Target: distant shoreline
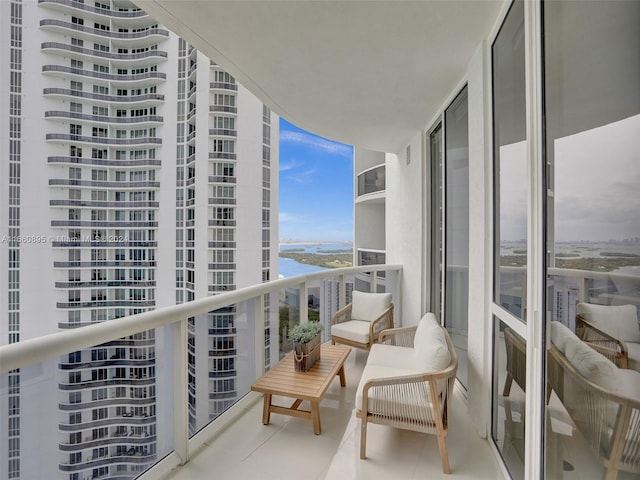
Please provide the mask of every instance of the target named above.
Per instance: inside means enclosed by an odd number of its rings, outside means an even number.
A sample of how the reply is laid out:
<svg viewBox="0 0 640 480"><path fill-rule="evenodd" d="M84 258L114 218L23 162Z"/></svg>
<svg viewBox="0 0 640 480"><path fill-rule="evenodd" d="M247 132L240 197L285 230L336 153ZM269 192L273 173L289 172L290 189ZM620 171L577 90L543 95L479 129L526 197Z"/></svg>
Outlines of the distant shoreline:
<svg viewBox="0 0 640 480"><path fill-rule="evenodd" d="M291 240L280 240L278 245L324 245L328 244L329 245L343 245L351 247L353 246L353 243L349 241L333 241L319 240L313 241Z"/></svg>
<svg viewBox="0 0 640 480"><path fill-rule="evenodd" d="M308 242L303 242L292 241L280 244L289 247L294 247L280 250L279 255L282 258L288 258L302 265L312 265L323 268L331 268L350 267L353 263L353 245L345 242L330 242L326 241ZM304 248L295 248L297 246L321 246L323 245L332 246L331 250L324 250L320 248L311 249L315 251L308 251ZM344 246L344 248L339 247Z"/></svg>

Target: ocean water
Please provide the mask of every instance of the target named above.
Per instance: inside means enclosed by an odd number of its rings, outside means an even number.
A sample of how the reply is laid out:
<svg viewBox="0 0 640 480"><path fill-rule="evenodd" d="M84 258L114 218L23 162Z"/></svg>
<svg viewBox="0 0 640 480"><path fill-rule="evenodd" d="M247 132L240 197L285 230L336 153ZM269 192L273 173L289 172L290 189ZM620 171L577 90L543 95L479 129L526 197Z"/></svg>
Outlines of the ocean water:
<svg viewBox="0 0 640 480"><path fill-rule="evenodd" d="M288 258L279 257L279 274L284 277L287 278L295 276L325 270L328 268L313 265L301 264L292 259Z"/></svg>

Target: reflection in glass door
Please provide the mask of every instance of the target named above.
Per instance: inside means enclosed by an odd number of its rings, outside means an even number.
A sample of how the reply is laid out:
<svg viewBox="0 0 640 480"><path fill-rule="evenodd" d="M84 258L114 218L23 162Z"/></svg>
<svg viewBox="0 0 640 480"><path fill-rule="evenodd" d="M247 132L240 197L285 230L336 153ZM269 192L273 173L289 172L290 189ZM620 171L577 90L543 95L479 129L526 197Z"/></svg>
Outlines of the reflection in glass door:
<svg viewBox="0 0 640 480"><path fill-rule="evenodd" d="M514 1L492 46L494 169L494 223L493 310L494 314L493 345L492 418L491 435L512 478L519 479L525 477L525 448L528 405L526 397L526 330L525 326L527 262L527 191L528 183L526 123L524 1Z"/></svg>
<svg viewBox="0 0 640 480"><path fill-rule="evenodd" d="M445 249L444 254L446 267L445 272L444 325L448 330L455 346L458 358L457 379L463 386L467 386L468 348L469 243L469 142L467 89L466 85L445 111L445 170L444 174L445 190Z"/></svg>
<svg viewBox="0 0 640 480"><path fill-rule="evenodd" d="M546 404L545 479L610 479L627 480L640 478L640 331L638 323L640 307L640 131L640 2L544 2L544 91L548 207L547 230L547 309L550 338L547 354L547 387L550 394Z"/></svg>
<svg viewBox="0 0 640 480"><path fill-rule="evenodd" d="M443 230L442 226L443 218L442 210L443 196L443 178L442 174L443 170L442 165L443 158L442 135L442 125L440 122L429 134L430 155L431 203L431 220L430 224L431 228L431 249L430 256L431 260L430 277L430 305L429 310L439 319L441 318L442 306L442 266L443 254L442 250L443 242Z"/></svg>

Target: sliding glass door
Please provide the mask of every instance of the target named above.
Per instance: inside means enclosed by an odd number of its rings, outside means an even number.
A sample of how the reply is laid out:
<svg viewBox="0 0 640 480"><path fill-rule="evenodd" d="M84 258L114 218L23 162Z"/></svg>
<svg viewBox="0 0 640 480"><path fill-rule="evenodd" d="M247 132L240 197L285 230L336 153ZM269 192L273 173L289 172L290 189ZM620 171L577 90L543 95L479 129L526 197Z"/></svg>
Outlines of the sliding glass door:
<svg viewBox="0 0 640 480"><path fill-rule="evenodd" d="M458 359L457 379L466 388L468 375L468 335L469 261L469 143L467 89L466 85L445 110L445 128L444 191L445 205L444 225L445 237L444 262L446 266L444 270L444 324L449 332L455 347Z"/></svg>
<svg viewBox="0 0 640 480"><path fill-rule="evenodd" d="M492 438L499 450L513 479L524 478L525 452L525 432L528 405L526 399L526 314L527 300L526 291L528 250L527 235L527 201L528 181L526 119L524 2L516 1L512 5L492 46L493 140L494 213L493 324Z"/></svg>
<svg viewBox="0 0 640 480"><path fill-rule="evenodd" d="M640 313L640 53L640 3L614 0L589 2L513 2L491 46L493 129L493 368L491 436L512 478L571 478L623 480L640 477Z"/></svg>
<svg viewBox="0 0 640 480"><path fill-rule="evenodd" d="M427 223L430 227L430 266L429 270L430 280L430 295L429 310L440 320L442 312L442 302L443 284L442 280L443 242L443 151L442 124L438 123L428 135L429 148L430 182L430 213L431 221Z"/></svg>
<svg viewBox="0 0 640 480"><path fill-rule="evenodd" d="M640 342L639 317L640 289L640 2L605 2L545 2L543 14L546 155L547 175L547 314L550 321L547 361L547 384L550 394L546 407L546 479L589 478L616 478L620 480L640 477ZM627 361L622 365L622 357L608 355L616 344L586 328L577 313L627 346ZM575 339L576 332L585 342L570 345L559 342L558 332L567 332ZM577 375L571 368L579 352L582 357ZM613 363L598 353L607 355Z"/></svg>

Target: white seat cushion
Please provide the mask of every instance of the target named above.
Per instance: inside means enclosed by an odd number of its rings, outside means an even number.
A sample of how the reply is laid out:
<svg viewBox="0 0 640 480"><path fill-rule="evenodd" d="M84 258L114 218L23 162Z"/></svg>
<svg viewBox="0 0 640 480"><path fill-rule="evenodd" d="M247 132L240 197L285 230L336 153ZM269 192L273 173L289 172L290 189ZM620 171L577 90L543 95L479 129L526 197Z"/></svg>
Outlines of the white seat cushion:
<svg viewBox="0 0 640 480"><path fill-rule="evenodd" d="M415 368L422 373L431 373L442 370L448 366L451 361L451 357L443 330L437 322L432 314L428 313L423 316L416 330L414 338L414 346Z"/></svg>
<svg viewBox="0 0 640 480"><path fill-rule="evenodd" d="M616 368L611 382L612 386L611 392L624 397L636 399L640 398L640 373L634 370ZM605 419L609 427L614 428L620 403L606 400L605 407L606 416Z"/></svg>
<svg viewBox="0 0 640 480"><path fill-rule="evenodd" d="M640 372L640 343L630 342L625 342L628 349L628 368Z"/></svg>
<svg viewBox="0 0 640 480"><path fill-rule="evenodd" d="M628 398L640 399L640 372L629 369L616 369L613 392Z"/></svg>
<svg viewBox="0 0 640 480"><path fill-rule="evenodd" d="M565 354L567 342L574 340L579 340L575 334L567 327L563 324L557 321L552 321L550 324L550 335L551 341L561 353Z"/></svg>
<svg viewBox="0 0 640 480"><path fill-rule="evenodd" d="M354 290L352 294L351 320L369 321L370 322L376 319L391 305L392 297L392 293L372 293L362 292Z"/></svg>
<svg viewBox="0 0 640 480"><path fill-rule="evenodd" d="M632 305L608 306L584 303L578 303L577 308L577 313L581 315L590 322L610 335L626 342L640 342L640 329L636 307Z"/></svg>
<svg viewBox="0 0 640 480"><path fill-rule="evenodd" d="M371 348L367 361L367 365L387 366L393 368L398 368L407 370L411 370L415 367L414 354L414 349L412 348L397 346L382 344L374 344Z"/></svg>
<svg viewBox="0 0 640 480"><path fill-rule="evenodd" d="M369 336L371 323L368 321L352 320L332 325L331 330L331 335L334 336L343 338L352 341L365 344L369 342Z"/></svg>
<svg viewBox="0 0 640 480"><path fill-rule="evenodd" d="M593 349L585 343L576 338L576 340L568 340L566 347L566 358L578 371L582 375L589 380L602 388L610 391L616 388L615 381L616 383L615 375L617 368L614 364L601 354Z"/></svg>

